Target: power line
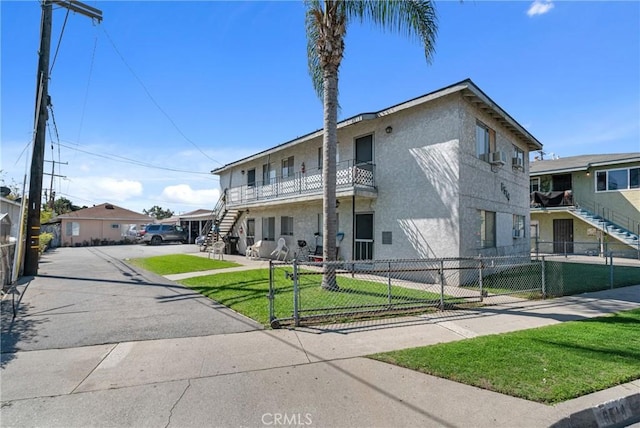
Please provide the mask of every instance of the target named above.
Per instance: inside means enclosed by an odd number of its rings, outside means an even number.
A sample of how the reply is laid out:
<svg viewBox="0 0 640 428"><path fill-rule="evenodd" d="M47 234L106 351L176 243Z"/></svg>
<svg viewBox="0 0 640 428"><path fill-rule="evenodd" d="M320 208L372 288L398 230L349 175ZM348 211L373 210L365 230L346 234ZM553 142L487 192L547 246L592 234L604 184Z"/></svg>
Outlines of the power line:
<svg viewBox="0 0 640 428"><path fill-rule="evenodd" d="M67 10L61 31L58 40L52 63L50 67L49 74L49 78L53 70L57 57L61 43L62 39L69 15L71 9L67 9Z"/></svg>
<svg viewBox="0 0 640 428"><path fill-rule="evenodd" d="M197 144L187 137L185 133L181 130L175 122L154 98L146 86L125 59L114 43L104 26L102 26L103 31L117 54L128 69L141 86L151 101L168 120L183 138L192 145L207 158L223 167L223 164L207 155Z"/></svg>
<svg viewBox="0 0 640 428"><path fill-rule="evenodd" d="M60 143L59 143L62 147L97 157L110 160L117 162L127 163L152 169L163 170L167 171L185 173L197 175L201 175L213 178L210 172L199 172L187 170L183 170L174 168L164 167L132 159L117 155L108 155L97 153Z"/></svg>

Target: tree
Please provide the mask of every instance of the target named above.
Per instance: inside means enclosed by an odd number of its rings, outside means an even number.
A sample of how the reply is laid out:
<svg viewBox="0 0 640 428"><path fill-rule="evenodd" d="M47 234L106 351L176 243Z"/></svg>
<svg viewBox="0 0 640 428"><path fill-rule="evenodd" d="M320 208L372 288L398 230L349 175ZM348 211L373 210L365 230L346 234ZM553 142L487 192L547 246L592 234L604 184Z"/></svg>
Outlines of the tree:
<svg viewBox="0 0 640 428"><path fill-rule="evenodd" d="M437 29L437 19L433 2L426 0L363 0L359 1L339 0L307 0L306 25L309 72L316 92L323 102L324 114L323 127L323 256L325 261L335 260L337 227L336 208L336 168L338 92L338 76L345 46L344 42L348 24L355 19L362 21L368 20L385 29L396 31L411 37L416 37L423 43L426 60L430 63L434 52ZM326 289L338 290L333 267L325 264L322 287Z"/></svg>
<svg viewBox="0 0 640 428"><path fill-rule="evenodd" d="M53 206L53 210L59 215L64 214L82 209L82 207L77 206L73 204L70 200L64 197L58 197L54 202Z"/></svg>
<svg viewBox="0 0 640 428"><path fill-rule="evenodd" d="M160 220L174 216L174 212L168 209L164 209L159 206L156 205L152 207L149 210L143 209L143 213L146 215L150 216L158 220Z"/></svg>

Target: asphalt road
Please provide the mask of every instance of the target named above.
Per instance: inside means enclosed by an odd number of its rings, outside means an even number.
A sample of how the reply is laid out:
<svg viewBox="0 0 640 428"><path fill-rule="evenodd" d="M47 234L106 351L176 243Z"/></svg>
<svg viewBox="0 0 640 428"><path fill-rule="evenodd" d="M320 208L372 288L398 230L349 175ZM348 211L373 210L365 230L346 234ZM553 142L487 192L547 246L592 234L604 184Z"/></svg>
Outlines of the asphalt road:
<svg viewBox="0 0 640 428"><path fill-rule="evenodd" d="M41 259L38 276L23 279L18 289L25 296L14 296L20 301L16 318L12 319L11 298L2 303L2 353L30 350L54 349L133 341L201 336L249 331L261 329L258 324L190 290L158 276L128 265L125 259L165 254L198 252L196 245L169 244L160 246L133 245L129 246L62 248L47 252Z"/></svg>

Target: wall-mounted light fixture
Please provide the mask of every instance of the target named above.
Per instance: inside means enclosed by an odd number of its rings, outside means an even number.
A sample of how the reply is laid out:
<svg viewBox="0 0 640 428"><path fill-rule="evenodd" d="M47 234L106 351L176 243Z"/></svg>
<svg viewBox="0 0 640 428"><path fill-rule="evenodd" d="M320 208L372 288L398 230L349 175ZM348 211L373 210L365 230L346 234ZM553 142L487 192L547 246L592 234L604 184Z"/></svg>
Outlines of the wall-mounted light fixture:
<svg viewBox="0 0 640 428"><path fill-rule="evenodd" d="M590 171L587 171L586 174L587 177L591 176L590 175Z"/></svg>
<svg viewBox="0 0 640 428"><path fill-rule="evenodd" d="M391 126L388 126L385 128L385 132L388 134L392 133L393 129Z"/></svg>
<svg viewBox="0 0 640 428"><path fill-rule="evenodd" d="M245 174L245 170L241 170L241 174L244 175Z"/></svg>
<svg viewBox="0 0 640 428"><path fill-rule="evenodd" d="M338 200L336 200L336 209L339 208L340 204L340 201Z"/></svg>

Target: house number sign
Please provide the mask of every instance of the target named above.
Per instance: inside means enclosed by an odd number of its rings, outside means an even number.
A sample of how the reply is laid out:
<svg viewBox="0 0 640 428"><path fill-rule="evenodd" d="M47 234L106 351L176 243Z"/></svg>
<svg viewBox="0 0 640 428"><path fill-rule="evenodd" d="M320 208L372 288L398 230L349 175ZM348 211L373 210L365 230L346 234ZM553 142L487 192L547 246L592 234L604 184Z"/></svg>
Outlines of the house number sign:
<svg viewBox="0 0 640 428"><path fill-rule="evenodd" d="M504 183L501 183L501 190L504 195L509 202L510 200L510 195Z"/></svg>

